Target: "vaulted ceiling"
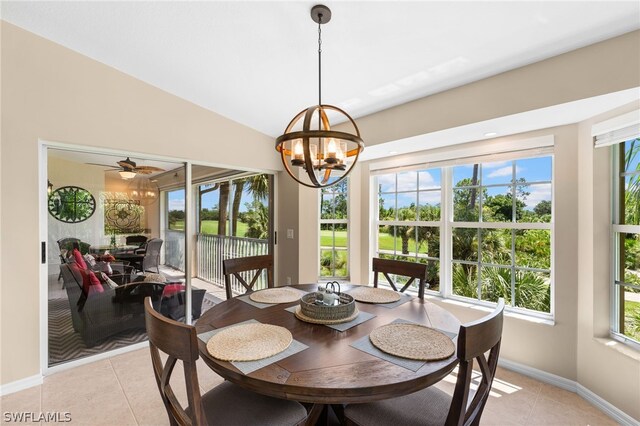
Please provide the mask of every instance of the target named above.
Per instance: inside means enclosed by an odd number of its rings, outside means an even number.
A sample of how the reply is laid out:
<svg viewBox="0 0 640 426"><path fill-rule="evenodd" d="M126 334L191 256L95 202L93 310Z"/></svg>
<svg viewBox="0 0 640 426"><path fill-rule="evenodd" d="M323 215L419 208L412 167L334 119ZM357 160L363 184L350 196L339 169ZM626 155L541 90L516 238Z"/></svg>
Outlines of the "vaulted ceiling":
<svg viewBox="0 0 640 426"><path fill-rule="evenodd" d="M308 14L315 2L3 2L1 8L2 19L63 45L169 92L272 136L279 135L295 113L317 102L317 27ZM556 2L552 1L388 2L331 1L326 3L333 11L332 21L323 27L323 101L345 108L355 118L547 58L640 28L640 3L605 1Z"/></svg>

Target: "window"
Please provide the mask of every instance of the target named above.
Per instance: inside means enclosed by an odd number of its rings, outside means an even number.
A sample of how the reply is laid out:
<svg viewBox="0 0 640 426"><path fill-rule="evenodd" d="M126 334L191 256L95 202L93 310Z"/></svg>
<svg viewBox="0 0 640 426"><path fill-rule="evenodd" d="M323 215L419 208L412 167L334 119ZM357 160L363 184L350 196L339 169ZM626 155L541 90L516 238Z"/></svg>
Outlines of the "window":
<svg viewBox="0 0 640 426"><path fill-rule="evenodd" d="M614 204L613 230L614 252L613 296L613 304L614 320L612 326L613 332L618 335L640 342L640 138L635 138L621 143L614 147L614 180L613 184L614 192L613 196Z"/></svg>
<svg viewBox="0 0 640 426"><path fill-rule="evenodd" d="M184 231L185 217L185 190L183 189L176 190L167 192L168 208L167 213L168 217L167 222L169 230Z"/></svg>
<svg viewBox="0 0 640 426"><path fill-rule="evenodd" d="M376 257L424 263L428 265L427 282L431 291L440 291L440 258L441 204L442 194L440 169L427 169L429 170L411 171L381 175L377 177L376 182L378 202L377 223L377 235L375 251ZM399 284L403 284L404 277L391 277Z"/></svg>
<svg viewBox="0 0 640 426"><path fill-rule="evenodd" d="M442 295L495 303L501 296L512 309L545 315L552 314L551 269L552 227L552 156L511 159L505 161L468 164L376 175L374 183L377 199L376 242L374 253L377 257L424 263L428 265L428 290Z"/></svg>
<svg viewBox="0 0 640 426"><path fill-rule="evenodd" d="M453 219L450 223L452 252L452 294L465 297L494 302L503 297L507 305L546 313L551 313L551 225L552 209L551 198L552 158L548 156L490 163L481 163L452 167L452 209Z"/></svg>
<svg viewBox="0 0 640 426"><path fill-rule="evenodd" d="M348 189L347 178L335 185L321 189L320 198L320 278L345 278L349 277L348 258Z"/></svg>

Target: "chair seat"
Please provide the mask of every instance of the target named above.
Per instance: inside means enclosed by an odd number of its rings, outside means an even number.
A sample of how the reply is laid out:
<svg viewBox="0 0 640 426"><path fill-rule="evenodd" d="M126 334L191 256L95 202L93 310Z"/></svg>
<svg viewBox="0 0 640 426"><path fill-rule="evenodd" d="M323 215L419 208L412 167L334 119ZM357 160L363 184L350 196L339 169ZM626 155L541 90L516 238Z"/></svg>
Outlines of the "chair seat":
<svg viewBox="0 0 640 426"><path fill-rule="evenodd" d="M212 425L262 425L266 426L295 425L300 423L308 416L305 408L298 402L269 397L246 390L230 382L226 381L201 396L207 424Z"/></svg>
<svg viewBox="0 0 640 426"><path fill-rule="evenodd" d="M388 425L397 425L408 426L412 425L429 426L444 426L451 403L452 397L446 393L434 387L430 387L408 395L372 403L352 404L346 406L344 414L348 419L357 424L363 426Z"/></svg>

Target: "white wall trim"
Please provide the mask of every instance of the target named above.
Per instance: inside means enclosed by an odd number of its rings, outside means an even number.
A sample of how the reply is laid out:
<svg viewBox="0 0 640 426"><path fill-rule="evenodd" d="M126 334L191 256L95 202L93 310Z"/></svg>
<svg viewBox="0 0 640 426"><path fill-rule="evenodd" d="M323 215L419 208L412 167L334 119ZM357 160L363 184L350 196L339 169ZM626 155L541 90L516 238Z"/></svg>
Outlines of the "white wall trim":
<svg viewBox="0 0 640 426"><path fill-rule="evenodd" d="M597 408L617 422L625 426L638 426L640 423L632 417L616 407L601 397L579 383L535 368L502 358L500 358L498 364L502 367L537 380L575 393Z"/></svg>
<svg viewBox="0 0 640 426"><path fill-rule="evenodd" d="M616 407L587 388L578 383L577 384L577 394L590 403L602 411L621 425L630 426L638 426L640 423L632 417Z"/></svg>
<svg viewBox="0 0 640 426"><path fill-rule="evenodd" d="M523 375L533 378L540 381L575 393L577 392L577 383L574 381L544 371L502 358L500 358L498 363L500 366Z"/></svg>
<svg viewBox="0 0 640 426"><path fill-rule="evenodd" d="M43 384L43 376L39 374L5 384L0 386L0 396L4 396L10 394L30 388L36 386Z"/></svg>

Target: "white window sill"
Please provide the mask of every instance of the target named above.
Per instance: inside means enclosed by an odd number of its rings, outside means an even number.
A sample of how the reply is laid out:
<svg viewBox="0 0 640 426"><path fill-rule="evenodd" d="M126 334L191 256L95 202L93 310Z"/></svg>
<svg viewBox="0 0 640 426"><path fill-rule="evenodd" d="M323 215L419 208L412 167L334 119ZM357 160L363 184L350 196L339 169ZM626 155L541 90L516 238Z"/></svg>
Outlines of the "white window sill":
<svg viewBox="0 0 640 426"><path fill-rule="evenodd" d="M636 361L640 361L640 351L618 340L611 338L606 338L594 337L594 341L620 353Z"/></svg>
<svg viewBox="0 0 640 426"><path fill-rule="evenodd" d="M476 310L488 313L493 312L494 308L492 307L479 305L477 304L459 300L447 298L431 294L425 294L425 298L436 300L442 303ZM551 318L543 318L518 312L508 311L506 306L504 315L507 317L543 325L554 326L556 322Z"/></svg>

